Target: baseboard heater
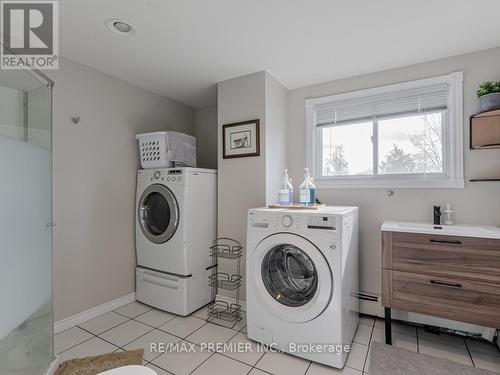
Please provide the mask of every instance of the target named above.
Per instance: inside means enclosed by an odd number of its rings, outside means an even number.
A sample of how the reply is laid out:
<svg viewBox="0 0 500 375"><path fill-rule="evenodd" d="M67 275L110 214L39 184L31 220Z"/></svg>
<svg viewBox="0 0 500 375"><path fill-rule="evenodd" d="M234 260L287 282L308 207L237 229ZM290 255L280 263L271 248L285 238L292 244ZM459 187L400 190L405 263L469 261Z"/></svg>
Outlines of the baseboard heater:
<svg viewBox="0 0 500 375"><path fill-rule="evenodd" d="M358 299L368 301L375 302L379 302L379 296L365 293L361 292L353 292L351 295L358 298Z"/></svg>

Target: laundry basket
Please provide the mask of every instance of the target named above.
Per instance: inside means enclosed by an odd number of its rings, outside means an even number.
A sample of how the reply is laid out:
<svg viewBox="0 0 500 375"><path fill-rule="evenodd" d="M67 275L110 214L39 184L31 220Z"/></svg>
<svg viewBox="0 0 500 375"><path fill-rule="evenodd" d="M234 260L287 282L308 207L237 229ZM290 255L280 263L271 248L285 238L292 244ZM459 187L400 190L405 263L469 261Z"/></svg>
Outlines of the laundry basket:
<svg viewBox="0 0 500 375"><path fill-rule="evenodd" d="M163 131L159 132L146 133L135 135L138 141L141 164L142 169L159 168L174 167L179 166L196 167L196 152L195 137L183 133L171 131Z"/></svg>

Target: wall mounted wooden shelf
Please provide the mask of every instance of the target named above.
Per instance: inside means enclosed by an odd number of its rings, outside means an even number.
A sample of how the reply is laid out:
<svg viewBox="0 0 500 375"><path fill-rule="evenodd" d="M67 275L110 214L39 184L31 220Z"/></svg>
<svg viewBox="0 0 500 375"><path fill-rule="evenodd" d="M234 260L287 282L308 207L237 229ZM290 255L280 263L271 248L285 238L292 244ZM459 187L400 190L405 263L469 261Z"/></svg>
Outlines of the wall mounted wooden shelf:
<svg viewBox="0 0 500 375"><path fill-rule="evenodd" d="M500 109L479 113L470 117L470 149L473 150L500 148Z"/></svg>
<svg viewBox="0 0 500 375"><path fill-rule="evenodd" d="M493 111L484 112L471 116L470 121L470 149L473 150L489 149L500 148L500 109L492 110ZM500 177L498 178L476 178L468 180L471 182L500 182Z"/></svg>

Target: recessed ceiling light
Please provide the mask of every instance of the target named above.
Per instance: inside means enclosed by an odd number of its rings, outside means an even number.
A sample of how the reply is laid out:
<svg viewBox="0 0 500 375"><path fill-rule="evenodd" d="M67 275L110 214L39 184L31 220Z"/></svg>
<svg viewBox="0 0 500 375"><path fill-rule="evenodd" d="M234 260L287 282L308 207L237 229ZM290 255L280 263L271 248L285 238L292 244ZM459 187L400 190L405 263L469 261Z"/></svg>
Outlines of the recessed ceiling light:
<svg viewBox="0 0 500 375"><path fill-rule="evenodd" d="M119 35L128 36L135 34L135 30L133 26L130 24L120 19L115 18L111 18L106 21L105 24L108 29L114 33Z"/></svg>

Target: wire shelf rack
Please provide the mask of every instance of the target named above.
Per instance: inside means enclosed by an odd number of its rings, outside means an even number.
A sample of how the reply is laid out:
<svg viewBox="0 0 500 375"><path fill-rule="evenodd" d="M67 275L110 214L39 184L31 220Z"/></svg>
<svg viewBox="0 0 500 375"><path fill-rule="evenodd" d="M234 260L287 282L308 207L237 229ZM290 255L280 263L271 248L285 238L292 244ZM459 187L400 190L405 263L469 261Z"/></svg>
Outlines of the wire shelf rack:
<svg viewBox="0 0 500 375"><path fill-rule="evenodd" d="M242 318L240 299L240 288L242 284L241 267L241 258L243 254L243 248L240 242L231 238L216 238L209 249L209 253L212 258L212 271L207 282L211 288L211 302L207 308L208 317L207 321L227 327L233 328ZM225 259L230 262L232 262L235 269L234 273L225 272L219 271L219 259ZM234 294L234 304L221 299L218 295L219 288L230 291Z"/></svg>
<svg viewBox="0 0 500 375"><path fill-rule="evenodd" d="M231 259L240 259L243 254L243 248L239 242L235 241L238 244L231 244L221 243L215 244L210 247L210 254L212 257L215 256L218 258ZM230 240L225 238L224 240Z"/></svg>
<svg viewBox="0 0 500 375"><path fill-rule="evenodd" d="M230 274L223 272L217 272L209 277L209 286L227 290L234 290L240 287L242 283L242 279L241 275L234 274L230 275Z"/></svg>
<svg viewBox="0 0 500 375"><path fill-rule="evenodd" d="M234 322L240 320L241 310L241 305L233 303L232 305L227 302L218 300L220 301L215 301L208 306L209 311L209 315L214 318L229 322Z"/></svg>

